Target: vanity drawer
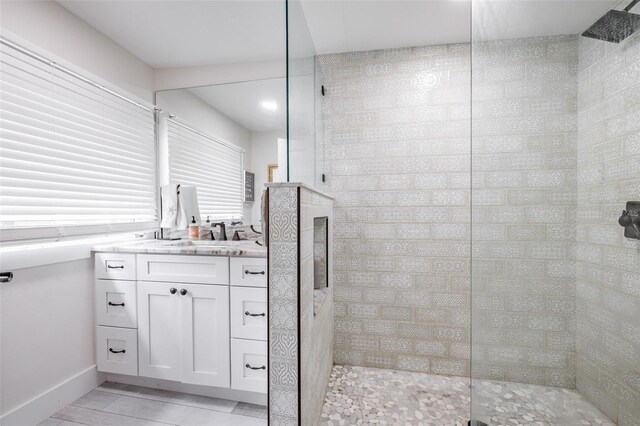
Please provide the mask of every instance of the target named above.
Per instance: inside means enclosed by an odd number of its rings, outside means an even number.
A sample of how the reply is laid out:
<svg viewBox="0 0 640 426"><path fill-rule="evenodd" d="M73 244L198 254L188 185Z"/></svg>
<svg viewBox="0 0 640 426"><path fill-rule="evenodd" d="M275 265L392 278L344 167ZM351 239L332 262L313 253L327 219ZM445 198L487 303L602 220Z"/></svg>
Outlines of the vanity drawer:
<svg viewBox="0 0 640 426"><path fill-rule="evenodd" d="M263 393L267 393L267 342L238 339L231 339L231 367L232 389Z"/></svg>
<svg viewBox="0 0 640 426"><path fill-rule="evenodd" d="M98 325L107 326L133 328L137 328L136 281L106 280L96 280L96 288L95 295Z"/></svg>
<svg viewBox="0 0 640 426"><path fill-rule="evenodd" d="M136 263L134 254L126 254L114 252L99 252L95 254L95 274L96 278L103 279L132 280L136 280Z"/></svg>
<svg viewBox="0 0 640 426"><path fill-rule="evenodd" d="M229 261L228 257L182 255L137 255L137 262L138 280L145 281L179 282L188 283L213 284L218 284L229 285Z"/></svg>
<svg viewBox="0 0 640 426"><path fill-rule="evenodd" d="M267 340L267 290L262 288L238 287L231 287L231 304L230 308L231 322L231 336L235 338L262 340Z"/></svg>
<svg viewBox="0 0 640 426"><path fill-rule="evenodd" d="M138 371L137 330L133 329L110 327L98 326L96 331L97 353L97 371L106 372L138 376Z"/></svg>
<svg viewBox="0 0 640 426"><path fill-rule="evenodd" d="M230 260L231 284L235 286L242 286L263 287L267 287L267 258L262 258L231 257Z"/></svg>

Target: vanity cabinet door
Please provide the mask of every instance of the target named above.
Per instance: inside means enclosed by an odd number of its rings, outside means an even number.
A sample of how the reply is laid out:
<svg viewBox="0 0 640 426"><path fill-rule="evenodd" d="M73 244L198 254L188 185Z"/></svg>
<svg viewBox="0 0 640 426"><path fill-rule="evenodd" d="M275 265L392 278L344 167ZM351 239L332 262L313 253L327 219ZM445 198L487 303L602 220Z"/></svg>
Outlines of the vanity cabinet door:
<svg viewBox="0 0 640 426"><path fill-rule="evenodd" d="M180 284L179 290L180 295L181 314L182 382L193 384L221 387L230 387L229 295L229 290L228 286L188 284Z"/></svg>
<svg viewBox="0 0 640 426"><path fill-rule="evenodd" d="M160 282L148 282L138 281L138 330L139 362L139 375L147 377L169 380L181 381L180 354L180 301L181 295L179 291L181 284Z"/></svg>

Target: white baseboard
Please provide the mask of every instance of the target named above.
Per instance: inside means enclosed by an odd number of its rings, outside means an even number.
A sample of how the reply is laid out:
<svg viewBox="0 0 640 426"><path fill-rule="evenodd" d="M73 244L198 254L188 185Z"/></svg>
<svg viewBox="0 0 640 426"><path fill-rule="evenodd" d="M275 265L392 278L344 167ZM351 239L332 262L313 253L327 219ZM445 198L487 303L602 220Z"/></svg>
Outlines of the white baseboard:
<svg viewBox="0 0 640 426"><path fill-rule="evenodd" d="M179 382L149 378L108 373L104 375L105 381L141 386L151 388L160 389L178 392L205 396L260 405L267 405L267 395L263 393L250 392L231 389L187 384Z"/></svg>
<svg viewBox="0 0 640 426"><path fill-rule="evenodd" d="M5 426L29 426L36 425L61 409L87 393L104 382L103 374L97 372L96 365L89 368L64 382L52 388L0 417L0 425Z"/></svg>

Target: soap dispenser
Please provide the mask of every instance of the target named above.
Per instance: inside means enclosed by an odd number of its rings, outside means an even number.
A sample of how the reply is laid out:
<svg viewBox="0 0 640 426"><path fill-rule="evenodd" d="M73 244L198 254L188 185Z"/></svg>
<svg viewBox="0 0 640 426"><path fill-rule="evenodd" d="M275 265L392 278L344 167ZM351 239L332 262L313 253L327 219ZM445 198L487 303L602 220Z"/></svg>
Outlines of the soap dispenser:
<svg viewBox="0 0 640 426"><path fill-rule="evenodd" d="M189 230L188 235L190 240L195 240L199 239L199 227L197 223L196 224L195 216L192 216L192 220L189 226Z"/></svg>

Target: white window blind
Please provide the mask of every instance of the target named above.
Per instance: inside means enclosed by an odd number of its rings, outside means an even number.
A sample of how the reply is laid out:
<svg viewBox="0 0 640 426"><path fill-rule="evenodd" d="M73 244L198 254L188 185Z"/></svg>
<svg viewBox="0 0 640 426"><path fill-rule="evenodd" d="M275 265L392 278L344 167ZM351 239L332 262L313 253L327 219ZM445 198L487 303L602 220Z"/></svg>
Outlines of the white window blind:
<svg viewBox="0 0 640 426"><path fill-rule="evenodd" d="M241 148L228 145L216 139L173 120L168 119L168 135L169 178L171 183L197 186L198 201L202 218L209 216L213 219L241 219L243 215L243 160Z"/></svg>
<svg viewBox="0 0 640 426"><path fill-rule="evenodd" d="M154 111L126 99L33 54L2 40L0 47L0 224L2 239L14 239L149 228L157 225L155 131Z"/></svg>

